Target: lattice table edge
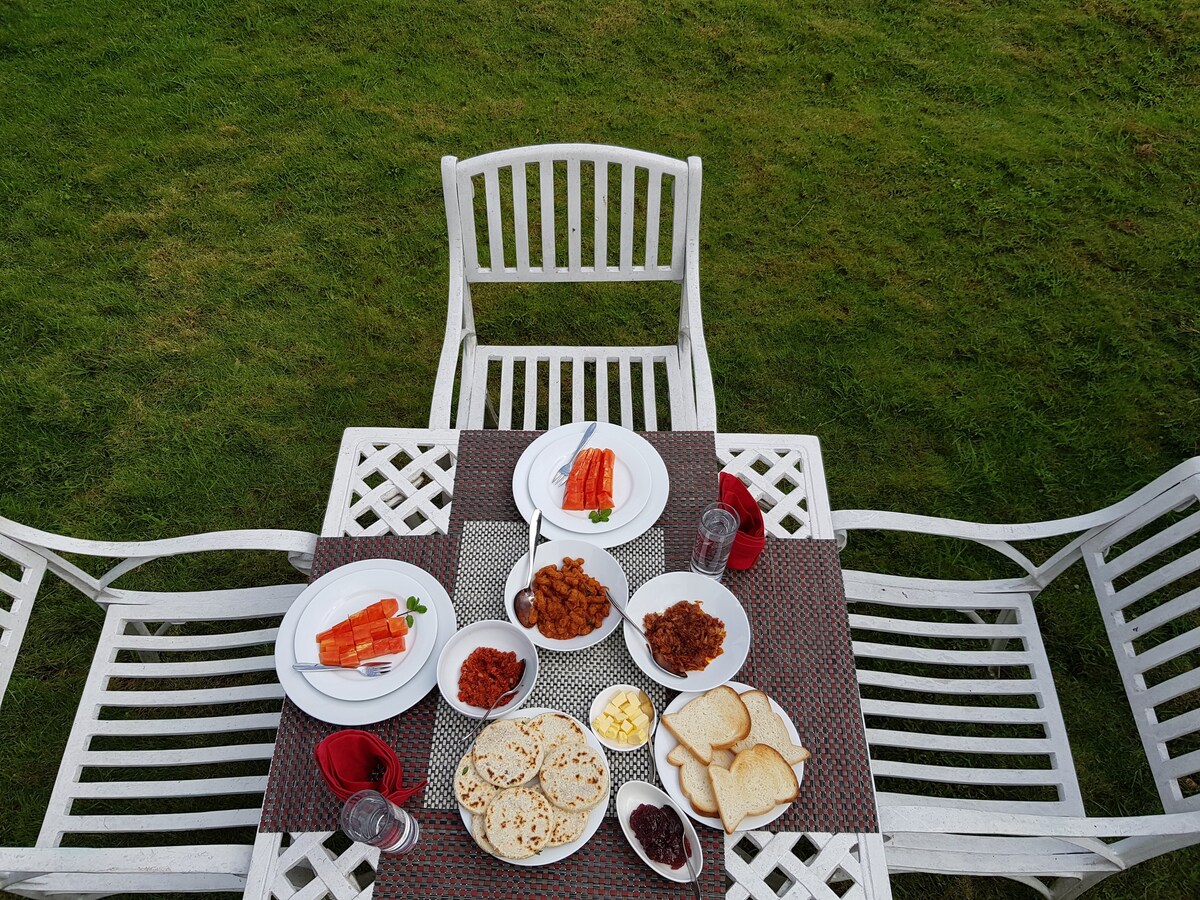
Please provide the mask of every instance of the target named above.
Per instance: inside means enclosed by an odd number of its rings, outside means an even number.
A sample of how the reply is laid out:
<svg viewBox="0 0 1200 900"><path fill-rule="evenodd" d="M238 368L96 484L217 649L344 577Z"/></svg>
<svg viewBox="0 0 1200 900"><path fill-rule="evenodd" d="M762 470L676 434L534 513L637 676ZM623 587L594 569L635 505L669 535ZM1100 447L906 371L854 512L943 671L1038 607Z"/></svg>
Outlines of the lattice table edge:
<svg viewBox="0 0 1200 900"><path fill-rule="evenodd" d="M459 430L355 427L344 431L321 535L325 536L374 536L386 534L410 535L444 533L448 530L459 438ZM763 507L768 533L780 538L833 538L832 514L826 486L819 440L813 436L790 434L716 433L716 452L722 470L739 476Z"/></svg>

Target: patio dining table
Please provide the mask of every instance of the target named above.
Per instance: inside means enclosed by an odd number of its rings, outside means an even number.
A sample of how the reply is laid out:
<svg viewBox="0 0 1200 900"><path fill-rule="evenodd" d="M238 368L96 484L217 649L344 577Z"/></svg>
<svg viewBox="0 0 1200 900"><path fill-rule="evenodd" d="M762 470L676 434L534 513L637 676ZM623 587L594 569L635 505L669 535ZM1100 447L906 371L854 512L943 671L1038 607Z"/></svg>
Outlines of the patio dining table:
<svg viewBox="0 0 1200 900"><path fill-rule="evenodd" d="M715 499L718 471L740 476L764 510L769 542L751 570L727 573L725 583L744 604L752 629L751 651L737 678L763 690L787 711L811 753L796 802L765 830L733 834L698 826L705 865L699 882L705 898L891 898L877 815L843 589L819 444L815 437L678 431L644 433L663 459L670 477L670 494L661 516L646 533L612 550L628 575L631 591L662 572L687 569L700 510ZM547 866L515 867L480 851L461 822L450 781L468 723L433 691L403 713L367 727L395 748L409 782L428 775L428 785L406 804L421 824L421 840L410 854L394 855L349 842L336 831L339 802L325 786L313 759L314 745L339 727L316 720L287 700L284 705L245 893L245 898L489 898L688 897L691 888L657 877L641 862L622 834L612 801L622 782L654 778L645 753L610 754L612 785L607 816L594 836L571 857ZM384 557L408 561L428 571L448 590L459 628L479 619L505 619L502 588L510 568L524 553L529 532L513 499L513 470L522 452L542 432L351 428L344 432L312 578L352 561ZM612 636L590 649L571 654L542 652L539 678L529 705L559 708L583 720L597 691L619 681L641 684L660 711L674 695L636 670L620 638Z"/></svg>

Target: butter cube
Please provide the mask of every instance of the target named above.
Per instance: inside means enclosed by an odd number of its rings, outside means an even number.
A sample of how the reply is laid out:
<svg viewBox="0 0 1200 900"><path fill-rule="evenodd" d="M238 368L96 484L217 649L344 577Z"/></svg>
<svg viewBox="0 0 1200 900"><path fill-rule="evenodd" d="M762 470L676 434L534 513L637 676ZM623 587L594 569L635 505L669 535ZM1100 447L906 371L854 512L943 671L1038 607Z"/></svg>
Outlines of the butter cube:
<svg viewBox="0 0 1200 900"><path fill-rule="evenodd" d="M625 717L622 709L613 703L611 701L604 710L604 714L605 714L618 721Z"/></svg>
<svg viewBox="0 0 1200 900"><path fill-rule="evenodd" d="M630 720L637 729L644 730L649 726L649 717L640 711L631 716Z"/></svg>
<svg viewBox="0 0 1200 900"><path fill-rule="evenodd" d="M630 735L630 742L634 744L639 744L644 743L647 739L647 734L645 730L640 728L636 728Z"/></svg>

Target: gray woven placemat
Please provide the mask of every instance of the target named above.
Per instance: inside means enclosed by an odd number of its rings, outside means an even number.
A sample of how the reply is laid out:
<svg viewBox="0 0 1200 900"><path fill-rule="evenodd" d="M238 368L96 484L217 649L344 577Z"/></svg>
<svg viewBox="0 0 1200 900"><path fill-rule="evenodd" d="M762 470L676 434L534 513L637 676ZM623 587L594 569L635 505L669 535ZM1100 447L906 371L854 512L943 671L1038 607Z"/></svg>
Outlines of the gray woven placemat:
<svg viewBox="0 0 1200 900"><path fill-rule="evenodd" d="M611 634L593 647L568 653L538 648L539 676L525 707L556 708L576 717L587 726L591 702L600 691L616 683L633 684L645 690L658 710L664 707L668 691L645 676L632 661L625 644L620 624ZM465 522L460 545L460 571L454 596L455 608L463 622L489 619L507 619L502 588L512 568L526 553L529 529L522 522ZM424 806L445 809L458 808L452 792L453 773L465 746L465 738L476 725L444 703L438 703ZM611 551L626 573L632 593L646 581L663 571L663 537L661 529L652 529L639 538ZM614 792L610 799L610 814L615 814L615 790L626 781L650 778L647 749L625 752L607 750Z"/></svg>

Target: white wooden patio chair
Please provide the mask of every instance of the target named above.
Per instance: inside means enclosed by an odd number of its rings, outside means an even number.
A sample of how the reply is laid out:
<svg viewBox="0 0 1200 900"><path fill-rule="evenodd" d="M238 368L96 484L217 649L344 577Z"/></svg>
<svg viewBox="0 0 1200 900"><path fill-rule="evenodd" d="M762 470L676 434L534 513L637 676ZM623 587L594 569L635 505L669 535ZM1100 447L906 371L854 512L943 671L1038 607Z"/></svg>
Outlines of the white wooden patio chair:
<svg viewBox="0 0 1200 900"><path fill-rule="evenodd" d="M79 540L46 533L0 518L0 589L13 603L0 620L0 687L11 672L24 626L48 570L106 608L97 646L36 844L28 848L0 847L0 890L27 897L92 897L133 893L242 891L248 867L284 692L275 678L273 650L277 622L305 584L181 592L122 589L113 582L151 560L207 551L282 550L300 571L308 570L317 536L295 531L233 531L138 543ZM117 561L98 578L59 554L99 557Z"/></svg>
<svg viewBox="0 0 1200 900"><path fill-rule="evenodd" d="M559 144L508 149L463 160L443 156L442 176L449 237L450 279L447 326L431 408L430 428L450 428L453 415L456 428L484 428L486 411L499 427L535 429L588 418L616 421L628 428L659 429L662 386L671 429L716 429L715 401L702 323L699 283L700 158L683 161L651 153L603 145ZM496 346L478 343L470 287L476 283L673 281L681 286L679 332L674 345L633 347ZM583 223L582 201L587 192L581 173L591 175L593 222ZM609 222L619 223L619 242L610 249ZM476 214L476 184L482 188L485 207ZM585 258L584 230L591 236L591 258ZM501 178L511 185L511 205L501 186ZM565 221L558 221L565 182ZM538 204L530 203L531 186L538 191ZM644 232L644 241L635 242L635 231ZM562 256L564 226L566 254Z"/></svg>
<svg viewBox="0 0 1200 900"><path fill-rule="evenodd" d="M868 736L890 871L1004 876L1057 900L1075 897L1109 875L1166 852L1200 843L1200 536L1200 457L1178 466L1123 501L1092 514L1039 524L987 525L887 512L834 511L834 526L839 537L864 528L970 539L1002 553L1026 571L1021 578L969 581L923 579L846 570L845 581ZM1085 562L1164 812L1160 815L1114 818L1087 818L1033 603L1039 592L1082 556ZM1012 543L1074 536L1042 564L1035 564Z"/></svg>

